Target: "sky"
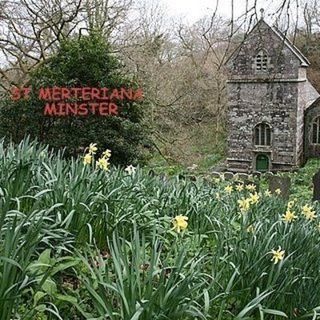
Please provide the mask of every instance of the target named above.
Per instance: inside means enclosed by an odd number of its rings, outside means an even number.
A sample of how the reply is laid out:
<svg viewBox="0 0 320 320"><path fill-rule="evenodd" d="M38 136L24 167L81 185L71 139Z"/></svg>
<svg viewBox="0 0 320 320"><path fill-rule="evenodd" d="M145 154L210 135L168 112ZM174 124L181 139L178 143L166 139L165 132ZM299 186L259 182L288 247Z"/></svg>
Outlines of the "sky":
<svg viewBox="0 0 320 320"><path fill-rule="evenodd" d="M160 0L156 0L158 1L167 8L169 15L173 17L180 17L185 23L192 24L205 15L209 15L213 13L217 5L217 1L218 1L218 8L217 13L222 16L229 17L231 16L231 4L232 0ZM265 9L265 16L266 20L273 20L271 15L279 8L279 5L285 0L233 0L234 6L234 13L235 17L238 17L245 13L246 9L246 2L249 1L249 7L255 2L257 2L258 15L260 16L260 9L263 8ZM286 0L287 2L291 1L291 7L294 8L297 0Z"/></svg>

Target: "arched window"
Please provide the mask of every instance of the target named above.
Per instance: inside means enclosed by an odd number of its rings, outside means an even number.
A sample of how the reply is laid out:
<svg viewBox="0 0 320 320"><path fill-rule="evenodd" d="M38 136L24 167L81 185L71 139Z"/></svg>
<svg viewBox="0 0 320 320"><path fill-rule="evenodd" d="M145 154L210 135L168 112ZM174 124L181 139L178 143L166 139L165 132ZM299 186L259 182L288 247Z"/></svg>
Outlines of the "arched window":
<svg viewBox="0 0 320 320"><path fill-rule="evenodd" d="M320 117L317 117L314 121L312 125L312 143L315 144L320 144Z"/></svg>
<svg viewBox="0 0 320 320"><path fill-rule="evenodd" d="M265 123L261 123L257 125L254 130L254 144L260 146L270 146L271 144L271 129L269 125Z"/></svg>
<svg viewBox="0 0 320 320"><path fill-rule="evenodd" d="M256 71L267 71L268 67L268 57L267 53L263 50L260 50L256 56L255 61Z"/></svg>

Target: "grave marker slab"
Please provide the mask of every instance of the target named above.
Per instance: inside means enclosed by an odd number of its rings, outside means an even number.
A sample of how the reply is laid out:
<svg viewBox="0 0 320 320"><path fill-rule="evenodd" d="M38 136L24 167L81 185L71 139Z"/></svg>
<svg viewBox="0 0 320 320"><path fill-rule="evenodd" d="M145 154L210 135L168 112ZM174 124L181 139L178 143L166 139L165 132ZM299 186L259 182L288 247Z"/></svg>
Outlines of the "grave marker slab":
<svg viewBox="0 0 320 320"><path fill-rule="evenodd" d="M290 177L270 176L269 179L269 190L274 194L277 189L280 189L281 192L279 196L283 198L284 199L288 200L290 195L291 180Z"/></svg>
<svg viewBox="0 0 320 320"><path fill-rule="evenodd" d="M320 169L313 177L313 201L320 201Z"/></svg>

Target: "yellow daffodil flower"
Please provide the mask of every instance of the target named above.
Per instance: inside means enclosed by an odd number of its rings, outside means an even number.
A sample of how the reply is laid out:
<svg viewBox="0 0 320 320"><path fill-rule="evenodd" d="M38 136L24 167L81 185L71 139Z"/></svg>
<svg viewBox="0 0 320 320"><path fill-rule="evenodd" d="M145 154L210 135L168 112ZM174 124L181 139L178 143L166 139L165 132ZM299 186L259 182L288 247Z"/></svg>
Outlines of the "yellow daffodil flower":
<svg viewBox="0 0 320 320"><path fill-rule="evenodd" d="M89 153L88 153L84 156L83 161L83 163L86 164L91 164L92 160L92 155Z"/></svg>
<svg viewBox="0 0 320 320"><path fill-rule="evenodd" d="M276 194L279 195L281 194L281 189L277 188L275 191Z"/></svg>
<svg viewBox="0 0 320 320"><path fill-rule="evenodd" d="M251 204L257 204L259 202L260 196L256 193L252 194L251 192L249 200Z"/></svg>
<svg viewBox="0 0 320 320"><path fill-rule="evenodd" d="M267 190L266 190L264 194L265 194L266 197L271 197L272 195L271 191Z"/></svg>
<svg viewBox="0 0 320 320"><path fill-rule="evenodd" d="M254 233L255 229L253 225L249 225L247 228L247 232L250 233Z"/></svg>
<svg viewBox="0 0 320 320"><path fill-rule="evenodd" d="M89 153L91 154L95 154L97 150L96 144L97 145L96 143L91 143L89 146Z"/></svg>
<svg viewBox="0 0 320 320"><path fill-rule="evenodd" d="M246 184L246 188L245 186L246 190L251 191L255 191L256 190L256 186L253 184L248 184L247 186Z"/></svg>
<svg viewBox="0 0 320 320"><path fill-rule="evenodd" d="M306 205L302 207L302 211L305 216L307 220L311 220L312 221L317 218L317 214L316 216L315 212L311 206Z"/></svg>
<svg viewBox="0 0 320 320"><path fill-rule="evenodd" d="M289 201L287 207L289 208L287 209L292 209L295 203L294 201Z"/></svg>
<svg viewBox="0 0 320 320"><path fill-rule="evenodd" d="M239 184L236 186L236 190L240 192L243 191L244 187L243 184Z"/></svg>
<svg viewBox="0 0 320 320"><path fill-rule="evenodd" d="M288 223L295 221L293 220L297 219L297 216L296 216L294 211L290 211L290 210L289 208L283 216L282 215L282 220L286 222L290 222Z"/></svg>
<svg viewBox="0 0 320 320"><path fill-rule="evenodd" d="M110 164L107 159L103 158L100 158L96 163L97 167L102 169L106 171L110 170L109 169L109 164Z"/></svg>
<svg viewBox="0 0 320 320"><path fill-rule="evenodd" d="M231 194L233 190L233 186L229 185L225 187L225 189L226 193Z"/></svg>
<svg viewBox="0 0 320 320"><path fill-rule="evenodd" d="M188 217L181 215L177 215L173 220L174 230L175 230L179 233L187 228L188 224L187 222L188 218Z"/></svg>
<svg viewBox="0 0 320 320"><path fill-rule="evenodd" d="M307 220L311 220L312 221L317 218L317 214L316 216L315 211L312 211L306 215Z"/></svg>
<svg viewBox="0 0 320 320"><path fill-rule="evenodd" d="M107 149L102 153L102 157L105 158L109 159L111 156L111 150Z"/></svg>
<svg viewBox="0 0 320 320"><path fill-rule="evenodd" d="M275 265L276 264L280 261L283 260L285 252L285 250L281 250L281 247L279 246L278 250L273 250L270 252L274 255L273 256L271 260L272 262L273 260Z"/></svg>
<svg viewBox="0 0 320 320"><path fill-rule="evenodd" d="M129 175L131 175L135 173L136 169L134 166L130 165L126 167L125 170Z"/></svg>
<svg viewBox="0 0 320 320"><path fill-rule="evenodd" d="M250 203L251 203L249 198L247 199L243 198L237 201L239 205L240 211L243 213L247 212L250 208Z"/></svg>

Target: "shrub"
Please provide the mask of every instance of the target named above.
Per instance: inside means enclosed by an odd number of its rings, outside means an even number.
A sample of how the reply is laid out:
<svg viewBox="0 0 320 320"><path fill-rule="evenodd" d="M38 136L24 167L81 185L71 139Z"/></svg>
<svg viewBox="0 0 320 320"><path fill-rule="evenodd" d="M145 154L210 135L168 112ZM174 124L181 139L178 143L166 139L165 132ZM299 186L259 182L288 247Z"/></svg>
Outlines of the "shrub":
<svg viewBox="0 0 320 320"><path fill-rule="evenodd" d="M38 100L38 94L40 87L86 87L129 88L138 89L138 83L133 76L125 74L124 67L113 53L110 46L100 34L92 33L87 36L83 36L62 42L58 52L32 72L27 86L32 88L30 100L24 100L12 101L8 98L1 101L0 120L0 136L9 137L18 144L27 134L56 149L66 148L65 155L74 156L82 152L85 146L94 141L102 148L109 148L113 150L111 161L115 164L129 164L143 160L146 155L144 145L149 144L147 127L144 121L145 102L138 100L133 101L126 99L117 103L121 111L118 116L104 116L91 114L86 116L72 115L61 117L44 115L44 101Z"/></svg>

